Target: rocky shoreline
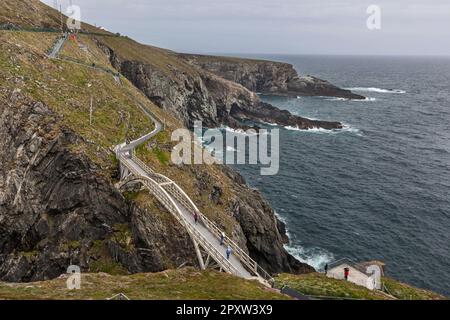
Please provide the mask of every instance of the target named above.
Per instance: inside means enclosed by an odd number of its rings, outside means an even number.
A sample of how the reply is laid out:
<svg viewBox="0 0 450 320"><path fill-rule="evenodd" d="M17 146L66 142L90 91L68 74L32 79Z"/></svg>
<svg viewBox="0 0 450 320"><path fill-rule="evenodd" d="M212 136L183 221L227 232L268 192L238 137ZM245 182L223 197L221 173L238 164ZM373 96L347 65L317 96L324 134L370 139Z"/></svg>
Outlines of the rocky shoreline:
<svg viewBox="0 0 450 320"><path fill-rule="evenodd" d="M256 92L264 92L272 94L286 95L291 94L296 95L300 94L302 83L307 83L299 77L291 65L272 62L256 62L268 70L273 64L277 69L260 74L256 71L245 75L251 79L250 83L243 80L245 76L240 77L237 82L230 80L231 76L217 72L212 68L208 68L177 54L167 51L166 55L175 60L166 71L143 58L131 59L125 54L121 54L120 49L108 42L109 39L104 39L97 38L97 43L107 55L112 65L124 75L154 103L164 109L176 115L189 128L193 128L194 121L202 121L205 127L217 127L225 125L235 129L244 129L249 128L241 121L246 120L263 123L276 123L282 126L289 126L305 129L321 128L326 129L340 129L344 126L340 122L312 120L294 115L287 111L279 109L267 103L263 103ZM340 89L324 81L315 80L313 85L305 85L304 91L311 95L330 95L355 99L365 98L354 94L347 90ZM140 50L155 50L151 47L140 46ZM291 79L290 84L284 87L280 84L285 84L286 79ZM252 85L256 83L265 82L262 86ZM238 59L247 63L251 63L244 59Z"/></svg>
<svg viewBox="0 0 450 320"><path fill-rule="evenodd" d="M366 97L354 93L348 90L337 87L329 82L310 75L299 75L292 65L287 63L264 60L257 60L227 57L212 56L188 54L180 54L180 57L184 59L189 63L226 79L240 84L251 91L263 94L295 97L300 96L325 96L359 100L364 100Z"/></svg>

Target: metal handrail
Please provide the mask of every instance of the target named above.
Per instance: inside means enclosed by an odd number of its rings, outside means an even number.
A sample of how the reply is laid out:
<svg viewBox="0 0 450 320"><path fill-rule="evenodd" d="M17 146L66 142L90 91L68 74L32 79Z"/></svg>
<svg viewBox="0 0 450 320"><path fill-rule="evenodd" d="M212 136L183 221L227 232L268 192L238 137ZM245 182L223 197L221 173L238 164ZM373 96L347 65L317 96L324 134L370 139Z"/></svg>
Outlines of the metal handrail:
<svg viewBox="0 0 450 320"><path fill-rule="evenodd" d="M218 241L223 231L202 213L191 199L184 191L181 187L169 178L161 174L155 172L139 158L135 154L135 145L146 141L161 131L161 122L156 115L149 110L136 100L139 107L155 124L155 129L150 133L136 140L131 143L131 148L121 145L124 150L131 151L131 160L135 162L149 177L142 176L131 167L127 163L130 159L124 158L120 151L120 147L117 148L117 155L120 161L125 164L128 169L136 175L141 177L146 181L150 181L150 183L146 183L147 187L154 192L155 196L165 205L167 205L169 210L185 228L189 230L189 234L194 237L211 256L217 262L228 272L238 275L240 274L235 267L203 237L203 235L189 223L181 213L180 209L172 197L181 202L191 214L197 214L203 224L209 232L216 236ZM223 241L233 250L234 254L248 271L257 276L262 282L273 286L274 280L271 275L267 272L264 269L233 241L228 236ZM164 186L159 185L156 179L171 183Z"/></svg>
<svg viewBox="0 0 450 320"><path fill-rule="evenodd" d="M163 188L155 181L149 177L140 175L131 165L128 165L128 159L120 155L119 160L134 174L138 176L145 181L145 184L166 207L173 215L175 212L176 217L189 232L188 233L195 238L210 255L227 271L236 275L239 275L238 270L213 246L209 242L201 233L189 224L181 213L181 210L176 203L164 188Z"/></svg>
<svg viewBox="0 0 450 320"><path fill-rule="evenodd" d="M166 187L169 194L172 194L170 187L176 188L182 197L182 198L175 194L174 197L185 205L187 209L193 216L196 212L200 219L208 230L219 239L223 231L200 211L195 204L179 185L164 175L156 173L151 169L133 153L131 158L148 174L155 175L162 178L167 182L171 182L171 185ZM258 263L253 259L232 240L228 236L224 240L224 244L230 247L233 251L234 255L238 257L241 262L254 274L270 282L273 281L272 276L258 265Z"/></svg>

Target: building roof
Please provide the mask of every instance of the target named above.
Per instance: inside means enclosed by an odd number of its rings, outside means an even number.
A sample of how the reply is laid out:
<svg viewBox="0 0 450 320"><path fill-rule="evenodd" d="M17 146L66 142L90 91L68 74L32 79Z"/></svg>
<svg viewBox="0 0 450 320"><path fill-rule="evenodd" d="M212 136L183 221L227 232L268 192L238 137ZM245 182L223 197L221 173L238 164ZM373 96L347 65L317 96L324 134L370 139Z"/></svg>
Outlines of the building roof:
<svg viewBox="0 0 450 320"><path fill-rule="evenodd" d="M340 266L341 265L346 264L359 271L369 276L373 275L372 274L367 272L367 267L371 266L372 265L376 265L380 267L382 274L384 274L384 268L386 264L384 262L376 260L369 261L363 262L356 262L351 259L347 258L343 258L343 259L338 260L329 264L329 269L332 269Z"/></svg>

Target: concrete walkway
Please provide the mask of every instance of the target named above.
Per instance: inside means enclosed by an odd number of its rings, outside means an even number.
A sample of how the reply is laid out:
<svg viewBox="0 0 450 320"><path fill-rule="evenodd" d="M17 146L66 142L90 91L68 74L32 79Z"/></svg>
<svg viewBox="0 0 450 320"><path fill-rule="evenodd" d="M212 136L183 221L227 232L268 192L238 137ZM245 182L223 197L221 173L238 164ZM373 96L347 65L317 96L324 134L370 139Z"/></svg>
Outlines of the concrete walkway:
<svg viewBox="0 0 450 320"><path fill-rule="evenodd" d="M59 38L51 50L49 54L49 57L54 59L55 58L59 55L59 53L63 47L65 42L67 39L68 35L67 34L63 34L65 35L60 38Z"/></svg>
<svg viewBox="0 0 450 320"><path fill-rule="evenodd" d="M196 225L193 215L178 201L175 198L171 197L172 199L177 205L181 210L180 214L181 214L185 221L195 228L219 253L221 253L224 258L226 258L226 251L227 247L220 245L220 240L210 231L202 224L201 219ZM248 279L254 278L244 267L238 258L232 254L229 261L238 272L240 277ZM141 166L132 159L126 159L127 164L133 168L137 172L142 176L151 178ZM130 145L126 146L130 148Z"/></svg>

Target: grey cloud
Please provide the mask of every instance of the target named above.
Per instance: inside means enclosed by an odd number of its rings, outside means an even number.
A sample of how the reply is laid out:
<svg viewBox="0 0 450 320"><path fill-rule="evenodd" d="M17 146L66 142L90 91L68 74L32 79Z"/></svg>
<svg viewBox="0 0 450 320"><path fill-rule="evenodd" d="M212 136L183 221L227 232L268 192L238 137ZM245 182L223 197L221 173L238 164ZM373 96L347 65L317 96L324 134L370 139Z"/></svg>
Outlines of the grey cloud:
<svg viewBox="0 0 450 320"><path fill-rule="evenodd" d="M84 20L133 37L142 42L166 47L176 50L190 52L280 53L373 54L450 54L450 3L446 0L396 0L265 0L106 0L73 0L73 3L81 6ZM366 8L371 4L381 5L382 11L382 31L368 31L365 25L367 17ZM60 0L65 5L69 4L69 0ZM43 1L52 4L53 0Z"/></svg>

